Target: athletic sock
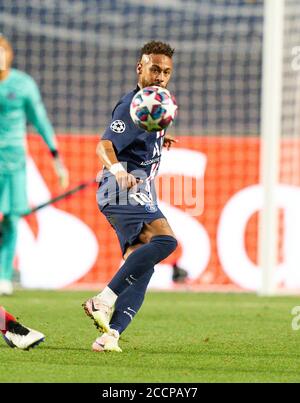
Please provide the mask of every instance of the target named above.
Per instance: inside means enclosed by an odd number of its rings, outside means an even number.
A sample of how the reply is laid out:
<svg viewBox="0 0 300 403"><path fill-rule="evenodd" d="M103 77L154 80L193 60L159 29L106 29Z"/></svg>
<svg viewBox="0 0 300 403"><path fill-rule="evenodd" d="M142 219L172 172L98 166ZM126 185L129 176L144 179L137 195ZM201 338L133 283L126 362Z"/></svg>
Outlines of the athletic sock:
<svg viewBox="0 0 300 403"><path fill-rule="evenodd" d="M177 248L177 242L174 237L165 235L154 236L149 243L143 245L131 253L123 265L116 274L108 285L109 289L113 291L116 295L120 295L124 290L135 282L145 273L153 268L158 263L171 254Z"/></svg>
<svg viewBox="0 0 300 403"><path fill-rule="evenodd" d="M102 292L97 295L100 299L101 297L102 302L111 307L114 305L118 297L118 295L113 292L107 285L103 290Z"/></svg>
<svg viewBox="0 0 300 403"><path fill-rule="evenodd" d="M140 279L131 286L126 289L119 296L116 302L114 312L110 322L110 328L116 330L121 334L128 326L141 307L143 303L147 287L154 272L154 267L145 273Z"/></svg>

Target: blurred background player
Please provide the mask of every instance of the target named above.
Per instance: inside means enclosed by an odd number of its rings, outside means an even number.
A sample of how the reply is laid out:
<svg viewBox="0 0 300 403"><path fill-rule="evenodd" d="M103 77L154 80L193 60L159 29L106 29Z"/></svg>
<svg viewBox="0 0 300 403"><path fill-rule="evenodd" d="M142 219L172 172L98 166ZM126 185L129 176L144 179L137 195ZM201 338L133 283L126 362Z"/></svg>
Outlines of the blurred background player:
<svg viewBox="0 0 300 403"><path fill-rule="evenodd" d="M0 249L0 295L10 295L13 291L12 281L13 273L13 262L16 248L18 221L21 215L28 210L28 206L26 190L26 121L30 122L42 137L49 148L54 159L54 165L62 187L65 188L68 184L68 173L61 161L58 152L53 128L48 119L46 111L41 98L39 90L34 80L27 74L11 67L13 59L13 50L11 45L5 37L0 36L0 211L3 215L2 226L2 237Z"/></svg>
<svg viewBox="0 0 300 403"><path fill-rule="evenodd" d="M9 346L13 348L15 347L26 350L35 346L44 341L45 337L43 334L35 330L26 327L17 321L17 320L13 315L9 313L0 305L0 330L4 339Z"/></svg>
<svg viewBox="0 0 300 403"><path fill-rule="evenodd" d="M164 131L151 133L143 131L135 126L130 116L130 105L133 97L140 89L148 86L155 85L166 88L171 76L173 67L172 58L174 51L169 45L161 42L152 41L144 45L140 52L140 57L137 65L138 85L136 89L123 97L116 106L112 115L112 120L105 132L97 148L97 153L104 166L103 175L101 179L97 196L99 207L117 233L125 262L104 290L98 295L85 302L83 306L87 314L104 333L93 345L93 351L121 351L118 342L119 336L127 327L142 305L147 287L154 271L154 266L170 255L178 246L173 232L167 220L157 206L154 179L159 168L162 146L169 148L175 140L172 136L166 135ZM132 189L137 203L132 203L127 189ZM114 305L115 309L111 318Z"/></svg>

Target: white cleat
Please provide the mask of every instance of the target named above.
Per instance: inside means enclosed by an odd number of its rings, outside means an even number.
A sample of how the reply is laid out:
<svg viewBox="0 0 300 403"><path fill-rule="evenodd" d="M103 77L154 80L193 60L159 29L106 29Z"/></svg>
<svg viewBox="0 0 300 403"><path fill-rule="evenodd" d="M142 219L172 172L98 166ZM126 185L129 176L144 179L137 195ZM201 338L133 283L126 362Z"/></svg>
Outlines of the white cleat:
<svg viewBox="0 0 300 403"><path fill-rule="evenodd" d="M11 281L7 280L0 280L0 295L4 295L9 296L13 294L13 286Z"/></svg>
<svg viewBox="0 0 300 403"><path fill-rule="evenodd" d="M110 327L109 325L110 319L112 315L113 308L110 307L102 302L100 298L96 296L96 297L91 298L88 300L82 305L84 309L86 314L94 320L94 325L104 333L106 333L110 331Z"/></svg>
<svg viewBox="0 0 300 403"><path fill-rule="evenodd" d="M118 352L122 352L122 351L118 344L119 336L119 334L117 330L111 329L109 332L105 333L100 337L96 339L92 346L92 350L96 352L102 352L109 351Z"/></svg>
<svg viewBox="0 0 300 403"><path fill-rule="evenodd" d="M13 348L15 347L23 350L27 350L36 346L45 340L45 335L35 330L25 327L20 324L16 324L16 325L12 331L7 331L3 336L4 339L9 346Z"/></svg>

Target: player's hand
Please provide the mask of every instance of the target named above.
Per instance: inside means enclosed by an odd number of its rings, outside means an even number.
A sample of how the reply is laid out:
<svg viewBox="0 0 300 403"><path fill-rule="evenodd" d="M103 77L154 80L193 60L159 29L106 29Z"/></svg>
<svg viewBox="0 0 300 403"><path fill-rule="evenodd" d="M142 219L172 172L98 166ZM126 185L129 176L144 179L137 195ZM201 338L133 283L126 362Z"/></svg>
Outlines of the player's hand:
<svg viewBox="0 0 300 403"><path fill-rule="evenodd" d="M137 179L131 174L125 171L120 171L115 174L115 176L119 186L122 190L130 188L137 185L138 183L142 183L142 181Z"/></svg>
<svg viewBox="0 0 300 403"><path fill-rule="evenodd" d="M64 189L68 187L69 183L69 175L68 171L63 164L60 158L59 157L55 157L54 160L54 167L57 175L59 179L60 186Z"/></svg>
<svg viewBox="0 0 300 403"><path fill-rule="evenodd" d="M167 147L167 150L169 150L173 144L178 142L179 141L172 136L173 135L166 134L164 137L164 142L163 147Z"/></svg>

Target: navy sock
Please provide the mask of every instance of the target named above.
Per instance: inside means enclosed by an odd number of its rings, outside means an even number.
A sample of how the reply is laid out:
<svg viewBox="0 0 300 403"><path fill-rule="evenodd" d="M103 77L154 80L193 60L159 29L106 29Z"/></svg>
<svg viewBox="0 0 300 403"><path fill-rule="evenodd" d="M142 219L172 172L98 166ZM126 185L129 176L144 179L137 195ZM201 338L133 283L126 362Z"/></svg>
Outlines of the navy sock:
<svg viewBox="0 0 300 403"><path fill-rule="evenodd" d="M145 273L153 268L158 263L171 254L177 248L177 241L173 236L161 235L159 236L154 236L149 243L143 245L129 255L127 259L108 285L108 286L115 294L119 295L128 287L136 281Z"/></svg>
<svg viewBox="0 0 300 403"><path fill-rule="evenodd" d="M143 303L147 287L154 272L154 268L149 270L134 283L120 294L116 302L114 312L110 322L110 328L117 330L121 334L128 326L132 320L139 310Z"/></svg>

